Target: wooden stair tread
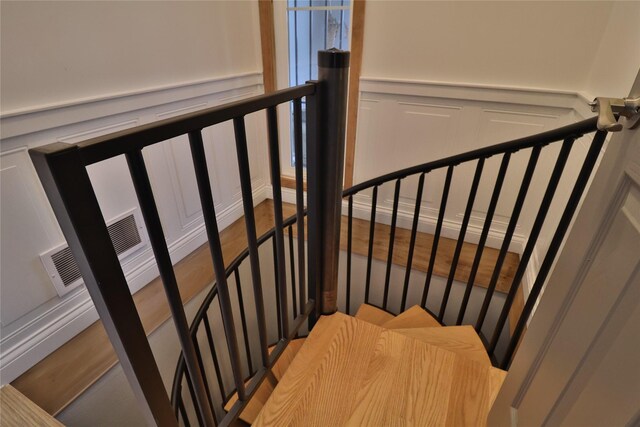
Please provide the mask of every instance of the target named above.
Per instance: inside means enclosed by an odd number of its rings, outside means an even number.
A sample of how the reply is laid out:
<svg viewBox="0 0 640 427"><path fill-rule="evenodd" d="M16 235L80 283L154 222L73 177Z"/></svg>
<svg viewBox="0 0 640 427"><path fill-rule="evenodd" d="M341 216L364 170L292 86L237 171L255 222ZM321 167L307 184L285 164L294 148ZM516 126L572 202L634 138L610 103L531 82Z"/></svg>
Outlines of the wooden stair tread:
<svg viewBox="0 0 640 427"><path fill-rule="evenodd" d="M487 366L491 366L491 361L482 342L472 326L450 326L437 328L435 327L396 329L393 331L401 334L444 349L454 352L483 364Z"/></svg>
<svg viewBox="0 0 640 427"><path fill-rule="evenodd" d="M491 408L498 394L507 375L507 371L502 370L494 367L490 368L490 400L489 407Z"/></svg>
<svg viewBox="0 0 640 427"><path fill-rule="evenodd" d="M242 421L252 424L255 420L264 405L272 394L274 387L269 378L265 378L258 388L241 413L239 417ZM276 362L272 370L272 372L276 380L280 380L303 344L306 338L300 338L291 341ZM237 393L234 393L223 408L228 412L238 399ZM271 353L276 345L269 347L269 353ZM249 384L251 380L246 380L245 385Z"/></svg>
<svg viewBox="0 0 640 427"><path fill-rule="evenodd" d="M432 316L418 305L414 305L394 318L389 320L381 325L383 328L390 329L422 328L423 327L441 327L442 325Z"/></svg>
<svg viewBox="0 0 640 427"><path fill-rule="evenodd" d="M381 326L388 321L396 317L394 315L376 307L364 303L360 305L360 306L355 316L357 318L366 321L375 325Z"/></svg>
<svg viewBox="0 0 640 427"><path fill-rule="evenodd" d="M329 316L321 317L255 421L255 425L382 425L404 423L416 425L485 425L490 399L490 368L466 357L340 313Z"/></svg>
<svg viewBox="0 0 640 427"><path fill-rule="evenodd" d="M31 426L56 427L62 427L62 424L13 387L8 384L0 388L0 425L8 427Z"/></svg>

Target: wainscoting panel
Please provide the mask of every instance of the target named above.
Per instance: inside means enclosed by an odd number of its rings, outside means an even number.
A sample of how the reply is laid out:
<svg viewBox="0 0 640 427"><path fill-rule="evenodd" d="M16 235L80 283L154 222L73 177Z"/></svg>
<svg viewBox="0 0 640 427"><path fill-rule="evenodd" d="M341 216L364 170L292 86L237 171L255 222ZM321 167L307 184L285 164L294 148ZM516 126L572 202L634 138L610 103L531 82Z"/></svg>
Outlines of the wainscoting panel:
<svg viewBox="0 0 640 427"><path fill-rule="evenodd" d="M504 88L482 88L480 97L477 88L468 88L468 98L464 99L465 88L437 85L437 92L430 84L417 82L390 83L370 80L363 87L360 106L360 123L356 146L354 181L359 183L389 172L552 129L569 123L576 117L567 94L542 93L533 99L530 93L513 93L509 99ZM493 222L488 245L495 247L504 235L531 149L513 154ZM444 235L456 238L463 217L471 184L476 166L475 162L455 167L445 217ZM514 239L520 247L513 248L519 252L525 242L536 212L535 206L542 196L559 147L547 147L541 156L530 193L530 199L519 222ZM501 160L499 156L486 160L476 200L473 207L467 240L478 241ZM427 173L422 199L421 216L427 229L436 221L446 174L446 168ZM412 216L418 181L418 176L402 181L399 206L405 215ZM378 209L384 212L392 208L394 185L390 183L379 187ZM357 198L363 204L370 204L370 191ZM567 174L575 178L577 171L568 167ZM546 106L540 101L546 97L550 103Z"/></svg>
<svg viewBox="0 0 640 427"><path fill-rule="evenodd" d="M96 320L97 316L86 289L82 286L59 298L40 260L40 254L63 243L64 239L29 158L27 149L55 142L74 143L101 135L191 112L262 93L259 75L240 75L223 79L149 92L116 95L78 104L5 115L1 122L10 127L1 140L2 177L2 306L0 352L2 363L0 378L2 384L8 383ZM143 150L161 220L173 261L176 262L206 242L206 238L193 166L187 136L181 136ZM219 224L223 229L242 215L233 130L231 122L204 129L203 136ZM125 158L121 156L87 167L104 216L108 220L139 207ZM258 114L246 117L255 204L265 199L264 149L266 130L264 119ZM146 244L122 260L122 266L132 292L136 292L158 275L151 248ZM75 114L85 106L87 114Z"/></svg>

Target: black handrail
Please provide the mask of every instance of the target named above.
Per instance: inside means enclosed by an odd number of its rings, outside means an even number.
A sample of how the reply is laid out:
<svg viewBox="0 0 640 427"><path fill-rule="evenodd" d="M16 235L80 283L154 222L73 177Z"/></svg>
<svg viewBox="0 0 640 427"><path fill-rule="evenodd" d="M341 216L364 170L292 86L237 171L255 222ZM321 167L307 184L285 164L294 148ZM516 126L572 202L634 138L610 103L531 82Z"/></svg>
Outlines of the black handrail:
<svg viewBox="0 0 640 427"><path fill-rule="evenodd" d="M196 337L202 325L205 325L209 347L216 372L216 377L220 393L223 398L222 407L237 389L227 392L222 383L221 371L219 365L219 360L216 354L216 348L211 337L211 331L207 319L212 302L219 294L218 284L216 280L202 302L192 321L189 332L192 340L197 343ZM178 408L183 404L181 395L182 389L182 382L187 375L184 354L181 353L176 366L171 392L171 402L177 415ZM234 276L239 289L239 269L242 264L250 255L248 246L230 262L224 271L224 278ZM246 357L249 373L243 377L243 384L258 372L252 368L252 359L246 322L243 320L243 337L245 345ZM278 228L274 226L256 239L258 247L274 237ZM296 222L297 218L294 214L283 221L283 227L290 227ZM238 297L238 309L243 319L246 310L243 299ZM250 399L252 395L247 395L245 399ZM306 211L302 214L307 216ZM272 359L271 363L276 362Z"/></svg>
<svg viewBox="0 0 640 427"><path fill-rule="evenodd" d="M545 132L482 148L456 155L399 170L368 180L344 190L343 198L360 192L366 189L394 180L405 178L411 175L429 172L441 168L487 157L508 152L514 152L536 146L543 146L563 139L570 136L577 138L589 133L594 132L597 128L597 116L579 122Z"/></svg>
<svg viewBox="0 0 640 427"><path fill-rule="evenodd" d="M412 266L425 176L436 170L446 168L446 178L444 183L420 305L428 311L427 306L454 170L458 166L464 163L475 162L476 168L452 258L438 311L435 315L440 323L445 324L444 319L471 215L478 190L484 163L491 156L502 155L502 160L494 186L470 272L466 283L463 297L457 310L455 324L460 326L463 322L493 218L503 187L511 156L520 150L531 149L531 153L486 293L475 326L493 362L503 368L508 368L519 340L554 259L594 167L607 133L597 130L597 116L564 127L403 169L374 178L344 190L342 197L348 201L347 290L348 310L354 297L351 293L352 226L354 197L366 190L372 190L370 210L368 248L363 302L371 304L371 280L379 189L386 184L395 183L390 225L388 234L389 242L382 298L378 306L392 313L398 313L388 308L391 266L397 225L399 192L402 181L406 178L419 175L404 282L401 290L400 311L404 310L407 304L410 271ZM505 353L499 361L495 353L496 348L531 256L545 221L571 150L576 140L586 134L596 132L557 229L521 315L511 336ZM494 292L542 150L545 146L559 141L563 143L545 193L540 205L525 248L500 313L499 318L488 340L484 335L482 329L491 304L494 300Z"/></svg>
<svg viewBox="0 0 640 427"><path fill-rule="evenodd" d="M186 417L187 409L182 398L174 399L172 409L120 264L114 250L86 168L90 165L120 155L125 155L143 216L150 235L150 240L182 349L181 364L188 372L187 383L198 421L202 425L227 425L234 420L253 394L258 383L269 373L277 354L268 355L265 313L257 249L260 241L256 234L246 133L244 127L244 115L267 109L271 147L270 167L272 171L278 171L277 134L275 127L275 107L288 101L300 106L302 97L307 97L307 105L312 104L319 84L308 83L303 85L207 109L95 138L76 144L57 143L29 150L32 160L86 284L148 423L176 427L178 416ZM210 298L218 297L234 382L239 398L229 415L223 417L215 412L210 384L203 366L203 356L199 344L191 336L142 151L144 147L168 140L179 135L189 135L192 157L214 269L218 280ZM249 247L230 267L236 267L246 257L250 257L253 273L253 293L261 344L262 364L253 374L257 381L246 387L231 298L226 280L227 274L224 265L201 133L201 129L230 120L234 122L243 204ZM277 240L275 258L278 266L280 337L286 343L315 307L315 294L309 292L310 300L304 300L304 293L300 293L300 313L290 326L284 272L283 223L280 196L276 194L275 212L276 226L271 232ZM246 317L243 309L240 314L245 345L248 343ZM205 326L208 342L214 343L209 324ZM206 312L200 312L197 324L208 318ZM253 368L248 345L246 349L249 367ZM215 370L219 373L220 367L214 355ZM314 278L309 277L308 286L315 286ZM331 86L325 85L322 90L330 92ZM296 122L302 121L301 114L296 114ZM280 188L275 177L274 188Z"/></svg>

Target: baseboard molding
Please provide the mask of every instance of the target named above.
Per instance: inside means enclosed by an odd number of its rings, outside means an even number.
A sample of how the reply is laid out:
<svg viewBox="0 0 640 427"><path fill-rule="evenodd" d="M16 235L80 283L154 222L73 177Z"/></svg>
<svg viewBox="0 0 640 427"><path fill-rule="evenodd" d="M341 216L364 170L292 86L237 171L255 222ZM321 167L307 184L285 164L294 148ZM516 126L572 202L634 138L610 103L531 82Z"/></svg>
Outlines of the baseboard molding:
<svg viewBox="0 0 640 427"><path fill-rule="evenodd" d="M1 340L0 345L0 357L2 364L0 371L0 383L4 384L9 383L97 320L98 316L86 288L82 287L61 302ZM158 276L158 268L149 248L127 264L125 274L132 293L137 292ZM174 264L207 242L207 238L204 223L201 219L199 224L169 245L171 258ZM218 213L218 225L221 231L230 225L244 214L242 200L238 200ZM254 206L265 200L269 193L267 186L261 181L253 191Z"/></svg>
<svg viewBox="0 0 640 427"><path fill-rule="evenodd" d="M461 228L461 221L444 220L441 235L448 238L457 239ZM421 214L418 221L418 231L433 234L437 221L437 217L430 215ZM355 218L369 220L371 215L371 205L365 202L357 201L354 197L353 208L353 214ZM408 211L399 209L396 223L397 227L411 229L413 218L413 211ZM485 246L499 249L505 234L502 230L491 229ZM376 210L376 222L384 223L390 225L392 216L392 208L379 204ZM514 234L508 251L521 254L526 243L526 236ZM473 243L478 243L482 231L481 227L469 224L467 228L466 237L466 241ZM282 188L282 198L284 202L296 204L294 189ZM348 215L348 202L343 199L342 206L342 215ZM273 198L273 191L271 185L267 185L267 197ZM306 205L306 192L304 198Z"/></svg>

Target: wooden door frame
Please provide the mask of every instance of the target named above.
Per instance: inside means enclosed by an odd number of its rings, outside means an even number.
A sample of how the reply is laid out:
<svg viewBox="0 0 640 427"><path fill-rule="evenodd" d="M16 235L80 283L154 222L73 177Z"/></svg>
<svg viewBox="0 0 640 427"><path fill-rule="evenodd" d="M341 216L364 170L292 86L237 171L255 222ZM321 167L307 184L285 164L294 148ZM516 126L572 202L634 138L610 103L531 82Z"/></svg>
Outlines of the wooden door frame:
<svg viewBox="0 0 640 427"><path fill-rule="evenodd" d="M346 141L346 151L344 177L344 187L349 189L353 184L353 179L359 99L359 89L362 61L364 30L365 0L353 0L350 69L347 114ZM277 89L276 79L276 60L273 0L258 0L259 8L260 33L263 69L263 83L266 94ZM293 177L282 175L282 186L295 189L295 181Z"/></svg>

